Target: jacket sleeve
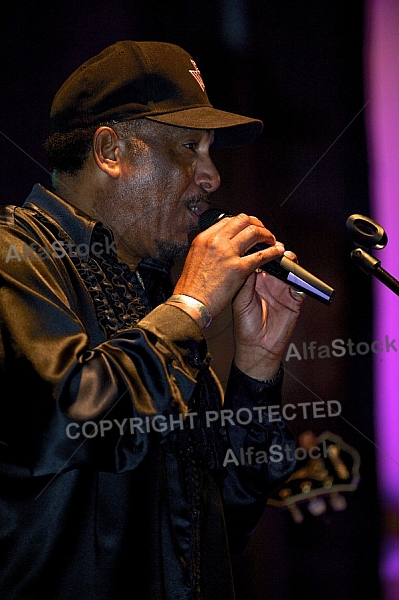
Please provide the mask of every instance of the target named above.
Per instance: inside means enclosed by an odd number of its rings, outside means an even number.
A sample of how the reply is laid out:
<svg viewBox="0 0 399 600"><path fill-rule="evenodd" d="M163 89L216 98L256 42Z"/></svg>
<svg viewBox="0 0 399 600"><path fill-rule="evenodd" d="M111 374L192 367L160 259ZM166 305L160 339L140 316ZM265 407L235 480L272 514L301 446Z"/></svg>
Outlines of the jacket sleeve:
<svg viewBox="0 0 399 600"><path fill-rule="evenodd" d="M0 243L0 369L3 393L0 403L0 460L26 468L34 475L44 475L90 465L100 470L119 472L135 468L145 457L151 444L158 444L170 427L184 417L196 383L196 377L207 351L202 333L192 319L177 307L162 305L155 309L134 328L121 330L111 338L92 347L82 317L76 309L78 295L71 287L71 275L64 261L55 258L10 260L9 248L14 246L21 258L26 235L11 228L2 228ZM148 427L149 419L157 419L155 427Z"/></svg>
<svg viewBox="0 0 399 600"><path fill-rule="evenodd" d="M281 414L283 367L281 367L277 381L270 383L260 382L244 375L233 363L227 387L222 414L222 431L226 441L226 451L223 465L227 473L222 481L227 529L230 535L230 542L232 549L238 551L245 545L248 536L255 527L265 508L268 494L291 474L295 466L294 452L296 445L293 434L287 426Z"/></svg>

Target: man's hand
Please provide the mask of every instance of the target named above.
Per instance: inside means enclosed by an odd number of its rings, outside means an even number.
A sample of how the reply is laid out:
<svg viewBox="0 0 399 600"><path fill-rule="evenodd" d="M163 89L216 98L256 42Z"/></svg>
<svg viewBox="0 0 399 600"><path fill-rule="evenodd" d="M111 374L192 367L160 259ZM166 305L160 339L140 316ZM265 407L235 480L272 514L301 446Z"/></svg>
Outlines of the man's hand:
<svg viewBox="0 0 399 600"><path fill-rule="evenodd" d="M246 374L256 379L265 380L272 378L277 374L287 346L293 332L300 313L300 309L304 299L302 295L297 295L289 285L280 281L269 274L262 271L250 275L235 299L233 304L234 324L234 334L236 347L235 360L236 366ZM297 262L296 256L291 252L286 252L288 257Z"/></svg>
<svg viewBox="0 0 399 600"><path fill-rule="evenodd" d="M234 217L223 219L198 235L193 240L180 277L174 290L174 294L183 294L193 297L206 305L214 318L230 303L249 275L262 265L282 255L285 249L256 217L241 214ZM269 244L270 248L245 256L247 251L259 242Z"/></svg>
<svg viewBox="0 0 399 600"><path fill-rule="evenodd" d="M238 368L251 377L263 380L270 379L277 373L286 348L298 318L303 297L292 294L292 290L289 286L263 271L254 273L264 264L284 254L284 248L256 217L241 214L234 217L223 219L197 236L191 246L180 277L174 290L174 294L186 294L205 304L214 319L233 299L235 347L235 361ZM267 244L271 247L246 256L246 252L259 242ZM296 261L296 256L290 252L287 256ZM186 309L193 316L192 310Z"/></svg>

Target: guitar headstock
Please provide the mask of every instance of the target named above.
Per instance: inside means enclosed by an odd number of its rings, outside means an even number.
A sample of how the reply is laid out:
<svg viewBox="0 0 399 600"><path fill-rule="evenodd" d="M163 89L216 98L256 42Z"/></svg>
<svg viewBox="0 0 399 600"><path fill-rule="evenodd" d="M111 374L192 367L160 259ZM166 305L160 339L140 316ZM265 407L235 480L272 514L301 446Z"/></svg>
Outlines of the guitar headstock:
<svg viewBox="0 0 399 600"><path fill-rule="evenodd" d="M348 444L339 436L328 431L316 436L312 431L305 431L299 438L300 448L303 448L305 458L297 461L298 467L285 482L278 487L269 497L268 505L284 508L289 510L295 522L300 523L304 521L304 515L299 506L306 504L308 512L315 516L325 513L329 505L333 511L341 511L346 509L347 504L345 494L356 490L360 481L360 456L357 450Z"/></svg>

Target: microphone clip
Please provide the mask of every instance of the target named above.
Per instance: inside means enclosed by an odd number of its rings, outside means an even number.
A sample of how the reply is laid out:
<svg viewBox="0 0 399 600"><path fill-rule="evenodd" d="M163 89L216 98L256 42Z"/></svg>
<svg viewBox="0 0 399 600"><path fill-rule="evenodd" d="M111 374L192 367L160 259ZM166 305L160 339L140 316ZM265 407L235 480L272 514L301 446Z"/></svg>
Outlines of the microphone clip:
<svg viewBox="0 0 399 600"><path fill-rule="evenodd" d="M353 214L347 219L346 224L347 229L353 241L358 247L351 251L351 258L356 265L364 272L369 275L373 275L397 295L399 295L399 281L381 267L381 261L372 256L368 251L372 249L379 250L385 248L388 242L388 237L382 226L369 217L358 214Z"/></svg>

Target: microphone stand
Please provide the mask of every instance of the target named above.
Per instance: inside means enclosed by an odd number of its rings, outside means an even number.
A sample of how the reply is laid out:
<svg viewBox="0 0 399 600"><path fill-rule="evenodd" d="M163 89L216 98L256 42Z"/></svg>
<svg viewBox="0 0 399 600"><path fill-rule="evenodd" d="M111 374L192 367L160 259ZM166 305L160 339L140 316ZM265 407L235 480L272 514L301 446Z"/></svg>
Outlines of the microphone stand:
<svg viewBox="0 0 399 600"><path fill-rule="evenodd" d="M399 295L399 281L396 279L380 266L382 262L376 259L361 248L356 248L351 253L351 257L355 264L368 275L373 275L397 295Z"/></svg>

